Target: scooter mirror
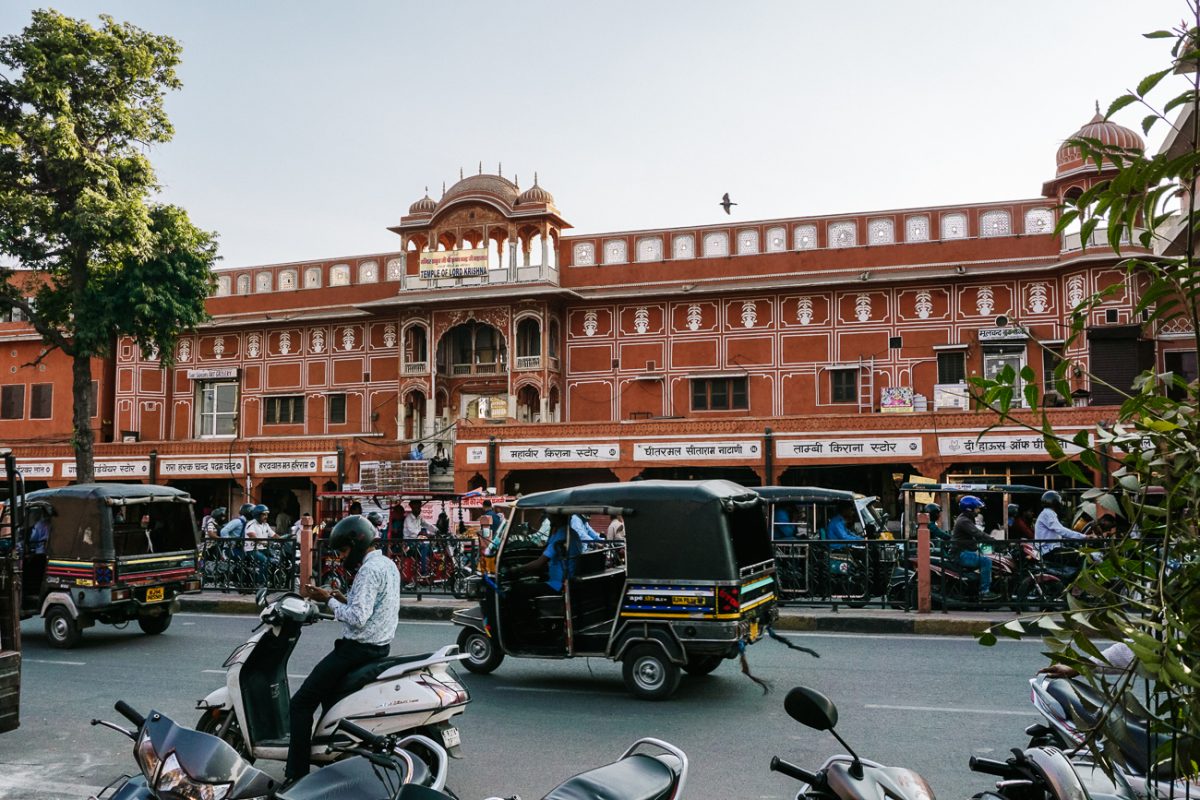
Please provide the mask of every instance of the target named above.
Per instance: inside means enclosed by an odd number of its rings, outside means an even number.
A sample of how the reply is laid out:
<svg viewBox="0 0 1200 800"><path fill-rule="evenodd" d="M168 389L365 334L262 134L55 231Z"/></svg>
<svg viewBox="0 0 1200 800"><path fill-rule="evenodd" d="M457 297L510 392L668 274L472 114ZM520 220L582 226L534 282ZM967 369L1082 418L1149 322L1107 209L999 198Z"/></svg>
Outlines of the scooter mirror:
<svg viewBox="0 0 1200 800"><path fill-rule="evenodd" d="M784 709L793 719L814 730L832 730L837 723L838 713L835 705L830 699L814 689L803 687L794 687L787 695L784 702Z"/></svg>
<svg viewBox="0 0 1200 800"><path fill-rule="evenodd" d="M256 593L255 600L256 598L256 604L259 609L265 608L266 604L267 592L266 588L259 588Z"/></svg>

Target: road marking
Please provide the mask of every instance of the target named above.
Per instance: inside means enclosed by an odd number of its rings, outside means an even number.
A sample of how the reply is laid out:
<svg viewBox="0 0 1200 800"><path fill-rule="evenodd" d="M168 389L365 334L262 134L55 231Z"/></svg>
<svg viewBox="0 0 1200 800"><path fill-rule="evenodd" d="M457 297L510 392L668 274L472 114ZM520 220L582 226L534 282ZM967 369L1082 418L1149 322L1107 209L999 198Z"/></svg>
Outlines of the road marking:
<svg viewBox="0 0 1200 800"><path fill-rule="evenodd" d="M930 712L939 713L961 713L1024 716L1031 716L1033 711L1020 711L993 709L960 708L946 707L889 705L884 704L865 704L863 708L872 709Z"/></svg>
<svg viewBox="0 0 1200 800"><path fill-rule="evenodd" d="M775 631L784 638L820 638L876 640L885 639L912 641L928 641L968 643L978 645L977 640L972 636L936 635L894 634L871 634L849 633L819 632L793 632ZM1043 643L1040 638L1024 638L1020 640L1000 639L1005 642L1032 644L1042 647Z"/></svg>
<svg viewBox="0 0 1200 800"><path fill-rule="evenodd" d="M71 661L59 660L39 659L24 658L21 662L26 663L59 665L78 666L85 666L86 662Z"/></svg>

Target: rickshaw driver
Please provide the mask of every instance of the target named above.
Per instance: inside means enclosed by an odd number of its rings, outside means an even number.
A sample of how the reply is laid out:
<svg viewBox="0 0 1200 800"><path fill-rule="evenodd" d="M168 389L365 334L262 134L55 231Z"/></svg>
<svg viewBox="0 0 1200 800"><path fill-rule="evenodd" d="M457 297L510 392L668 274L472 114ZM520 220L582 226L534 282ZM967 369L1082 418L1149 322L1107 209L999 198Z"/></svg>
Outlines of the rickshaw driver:
<svg viewBox="0 0 1200 800"><path fill-rule="evenodd" d="M546 582L530 588L531 596L549 593L562 593L565 582L573 576L575 561L583 551L585 542L600 541L604 538L592 528L583 514L572 514L567 524L552 524L553 531L541 555L530 561L512 568L506 575L513 577L531 573L536 574L548 564L548 577Z"/></svg>
<svg viewBox="0 0 1200 800"><path fill-rule="evenodd" d="M845 548L848 541L861 541L864 537L851 532L849 525L856 513L856 509L852 503L845 502L838 504L837 511L827 522L826 539L841 543L829 545L831 550L840 550Z"/></svg>

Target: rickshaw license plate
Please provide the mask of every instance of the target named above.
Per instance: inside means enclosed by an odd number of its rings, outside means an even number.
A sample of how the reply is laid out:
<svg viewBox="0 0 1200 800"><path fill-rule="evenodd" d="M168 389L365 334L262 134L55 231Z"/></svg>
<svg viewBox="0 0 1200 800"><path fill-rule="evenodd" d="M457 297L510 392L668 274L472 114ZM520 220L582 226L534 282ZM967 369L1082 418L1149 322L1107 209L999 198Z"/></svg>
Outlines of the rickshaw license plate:
<svg viewBox="0 0 1200 800"><path fill-rule="evenodd" d="M448 748L459 746L461 739L459 730L454 727L448 727L441 732L444 746Z"/></svg>
<svg viewBox="0 0 1200 800"><path fill-rule="evenodd" d="M164 587L149 587L146 592L146 602L158 602L164 600Z"/></svg>

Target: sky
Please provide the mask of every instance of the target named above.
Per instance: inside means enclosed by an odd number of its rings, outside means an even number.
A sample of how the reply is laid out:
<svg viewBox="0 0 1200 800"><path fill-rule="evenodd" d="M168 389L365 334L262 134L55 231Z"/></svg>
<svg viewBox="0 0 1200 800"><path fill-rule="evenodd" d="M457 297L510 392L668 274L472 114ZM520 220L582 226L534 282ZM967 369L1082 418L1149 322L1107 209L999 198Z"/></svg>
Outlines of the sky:
<svg viewBox="0 0 1200 800"><path fill-rule="evenodd" d="M151 152L165 200L185 207L196 224L219 233L223 268L398 250L393 226L428 186L433 199L465 173L501 171L527 189L535 172L577 234L726 222L717 204L724 191L732 195L736 221L1036 197L1053 172L1055 149L1102 106L1169 61L1167 46L1139 35L1174 24L1187 12L1183 0L867 0L520 2L375 2L118 0L102 3L68 0L51 7L95 23L102 12L182 42L181 88L166 101L177 136ZM7 0L0 7L0 34L18 33L41 3ZM1116 120L1136 129L1143 114L1127 108Z"/></svg>

